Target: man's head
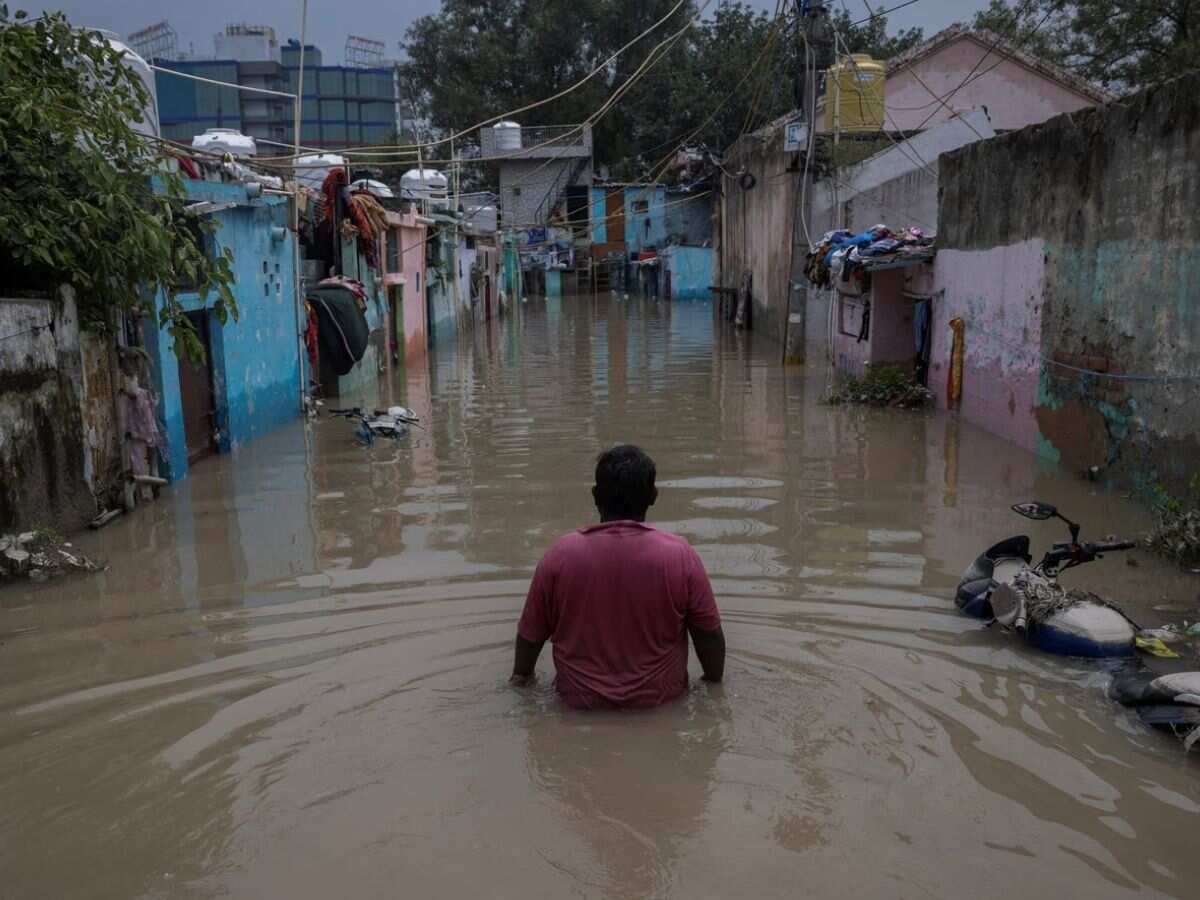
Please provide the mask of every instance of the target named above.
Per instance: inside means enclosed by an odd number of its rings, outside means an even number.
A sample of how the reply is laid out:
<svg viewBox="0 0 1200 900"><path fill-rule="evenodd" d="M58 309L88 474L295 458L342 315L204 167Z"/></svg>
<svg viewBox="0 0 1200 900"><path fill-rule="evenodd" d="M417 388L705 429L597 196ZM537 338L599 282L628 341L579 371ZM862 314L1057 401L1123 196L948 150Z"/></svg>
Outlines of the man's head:
<svg viewBox="0 0 1200 900"><path fill-rule="evenodd" d="M657 490L655 486L656 468L653 460L638 447L630 445L619 445L601 454L597 461L593 491L594 500L603 521L628 519L643 521L648 508L654 504L657 498Z"/></svg>

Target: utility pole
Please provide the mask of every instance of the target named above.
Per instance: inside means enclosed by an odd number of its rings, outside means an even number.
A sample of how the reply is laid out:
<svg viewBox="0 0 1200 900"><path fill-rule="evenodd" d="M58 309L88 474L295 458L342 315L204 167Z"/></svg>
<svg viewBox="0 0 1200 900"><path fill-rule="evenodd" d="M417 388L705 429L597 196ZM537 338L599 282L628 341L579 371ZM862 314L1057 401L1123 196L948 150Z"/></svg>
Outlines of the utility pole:
<svg viewBox="0 0 1200 900"><path fill-rule="evenodd" d="M791 240L791 257L787 295L783 304L782 359L785 364L801 364L805 361L806 319L808 294L804 271L810 240L808 224L811 206L810 199L813 184L817 126L816 113L819 73L827 62L828 28L828 10L823 0L795 0L797 12L797 38L800 43L798 55L800 68L797 77L805 128L805 136L795 193Z"/></svg>

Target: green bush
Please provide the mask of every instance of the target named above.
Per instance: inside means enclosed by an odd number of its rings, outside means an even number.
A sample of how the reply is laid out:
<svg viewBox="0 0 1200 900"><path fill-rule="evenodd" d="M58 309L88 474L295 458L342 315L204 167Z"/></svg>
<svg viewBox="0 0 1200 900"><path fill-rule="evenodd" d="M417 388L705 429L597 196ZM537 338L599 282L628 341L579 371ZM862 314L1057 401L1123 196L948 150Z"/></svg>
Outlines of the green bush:
<svg viewBox="0 0 1200 900"><path fill-rule="evenodd" d="M859 404L882 407L921 408L932 402L933 394L927 388L917 383L907 369L892 365L870 366L862 377L845 376L840 379L829 398L831 404Z"/></svg>
<svg viewBox="0 0 1200 900"><path fill-rule="evenodd" d="M1163 556L1181 564L1190 565L1200 564L1200 474L1193 477L1184 498L1165 496L1157 505L1158 522L1156 528L1145 540L1146 546Z"/></svg>

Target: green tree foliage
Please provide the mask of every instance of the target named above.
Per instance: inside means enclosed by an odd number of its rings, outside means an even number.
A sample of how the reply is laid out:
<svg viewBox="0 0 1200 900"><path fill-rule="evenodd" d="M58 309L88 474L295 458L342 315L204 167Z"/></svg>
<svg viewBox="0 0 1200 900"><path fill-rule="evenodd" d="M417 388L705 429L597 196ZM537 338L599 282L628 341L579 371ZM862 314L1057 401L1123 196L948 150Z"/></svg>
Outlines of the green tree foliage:
<svg viewBox="0 0 1200 900"><path fill-rule="evenodd" d="M1200 0L1004 0L992 0L989 8L976 15L975 26L989 28L1029 52L1066 66L1084 77L1107 86L1138 91L1200 68Z"/></svg>
<svg viewBox="0 0 1200 900"><path fill-rule="evenodd" d="M671 10L678 0L578 0L566 7L556 0L443 0L441 12L417 20L409 31L403 76L435 128L459 129L555 94L570 86ZM684 138L722 150L742 133L797 108L795 78L800 66L801 51L793 0L781 0L772 14L736 2L704 7L704 15L656 57L656 61L593 128L597 161L617 165L626 176L645 175ZM559 100L517 116L523 125L582 123L637 72L654 47L697 15L701 5L689 0L661 27L643 39L584 86ZM886 17L858 25L843 11L832 18L850 51L886 58L922 40L919 28L888 35Z"/></svg>
<svg viewBox="0 0 1200 900"><path fill-rule="evenodd" d="M203 350L175 295L180 286L218 293L213 307L221 320L236 313L230 252L206 253L204 235L213 226L183 214L184 186L179 175L164 168L161 147L142 136L129 124L139 119L150 98L139 77L122 63L122 54L97 33L73 28L61 14L52 13L30 23L25 13L0 5L0 267L8 289L46 291L66 283L77 290L81 318L87 327L102 329L109 325L111 309L153 308L153 296L160 287L166 296L158 317L175 339L176 350L198 357Z"/></svg>

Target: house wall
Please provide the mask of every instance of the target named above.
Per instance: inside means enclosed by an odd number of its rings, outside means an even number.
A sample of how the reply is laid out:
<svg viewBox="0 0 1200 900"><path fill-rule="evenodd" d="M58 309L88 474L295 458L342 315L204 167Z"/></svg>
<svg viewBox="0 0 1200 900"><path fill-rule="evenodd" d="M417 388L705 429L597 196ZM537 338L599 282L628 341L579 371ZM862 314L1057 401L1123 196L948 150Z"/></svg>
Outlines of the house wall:
<svg viewBox="0 0 1200 900"><path fill-rule="evenodd" d="M217 428L220 432L219 448L223 452L234 450L299 415L300 366L294 284L294 235L287 229L288 207L285 198L272 196L249 200L242 185L188 182L189 200L235 201L236 207L213 214L220 227L214 237L218 247L232 249L238 317L221 324L212 310L212 295L205 301L193 292L176 297L187 310L209 309ZM155 363L155 389L159 397L160 415L166 429L167 478L180 479L188 469L178 365L171 334L146 324L147 349Z"/></svg>
<svg viewBox="0 0 1200 900"><path fill-rule="evenodd" d="M437 342L457 332L457 314L454 299L454 281L457 269L455 257L456 242L452 232L448 230L434 239L431 243L433 258L437 260L437 266L427 266L427 279L426 298L428 318L427 324L430 344Z"/></svg>
<svg viewBox="0 0 1200 900"><path fill-rule="evenodd" d="M608 229L606 199L609 189L598 187L593 187L590 192L590 214L592 226L591 240L596 244L608 243Z"/></svg>
<svg viewBox="0 0 1200 900"><path fill-rule="evenodd" d="M426 227L416 223L415 214L402 215L389 212L389 219L398 235L399 247L399 271L385 276L384 281L387 286L400 285L402 290L402 304L401 311L405 356L409 357L425 353L427 344L425 282Z"/></svg>
<svg viewBox="0 0 1200 900"><path fill-rule="evenodd" d="M714 252L711 247L673 245L664 249L661 253L665 270L670 273L671 295L668 299L676 300L703 299L710 297L713 280L713 266Z"/></svg>
<svg viewBox="0 0 1200 900"><path fill-rule="evenodd" d="M456 255L456 276L458 280L458 307L456 315L458 328L467 327L473 321L471 272L476 261L477 253L475 247L467 247L467 237L460 233L457 240Z"/></svg>
<svg viewBox="0 0 1200 900"><path fill-rule="evenodd" d="M369 342L363 357L348 374L338 377L337 392L339 396L353 395L359 398L364 406L373 403L376 395L379 375L385 370L387 363L387 332L390 316L390 310L383 273L371 268L366 259L360 252L357 239L341 241L341 252L343 275L363 282L369 299L365 314L369 330Z"/></svg>
<svg viewBox="0 0 1200 900"><path fill-rule="evenodd" d="M895 228L916 225L931 234L937 231L938 178L938 157L944 153L996 134L985 110L976 109L953 121L945 122L838 173L837 179L825 178L813 184L810 229L814 242L827 231L844 227L857 233L880 222Z"/></svg>
<svg viewBox="0 0 1200 900"><path fill-rule="evenodd" d="M890 129L904 132L930 128L966 111L976 108L986 108L996 129L1002 131L1019 129L1065 113L1087 108L1095 103L1093 99L1009 57L1003 57L980 39L965 35L903 69L888 74L886 85L886 110ZM940 97L953 93L948 102L950 109L935 101L930 91ZM973 69L976 74L966 81Z"/></svg>
<svg viewBox="0 0 1200 900"><path fill-rule="evenodd" d="M937 262L939 320L952 311L964 313L969 365L964 378L963 416L998 434L1073 466L1103 466L1114 479L1142 487L1184 484L1200 458L1200 330L1200 245L1194 237L1194 215L1200 201L1200 76L1191 75L1104 108L1086 110L963 149L942 157L941 246ZM984 403L981 389L1014 383L1006 413ZM935 363L947 366L944 326L935 325ZM1011 380L1004 367L1023 376ZM970 403L968 390L981 390Z"/></svg>
<svg viewBox="0 0 1200 900"><path fill-rule="evenodd" d="M628 186L625 190L625 234L624 239L629 252L633 253L652 248L662 247L666 242L667 233L665 204L666 200L666 189L660 186ZM635 206L641 203L647 203L645 212L635 212Z"/></svg>
<svg viewBox="0 0 1200 900"><path fill-rule="evenodd" d="M79 327L74 298L67 290L59 300L31 300L0 298L0 533L43 526L78 527L98 513L84 469L88 454L83 417L82 370Z"/></svg>
<svg viewBox="0 0 1200 900"><path fill-rule="evenodd" d="M500 177L500 215L503 228L518 228L538 224L537 214L548 194L555 186L564 187L566 176L579 162L578 158L568 157L560 159L503 160L499 163ZM590 165L573 181L577 184L590 184L592 175Z"/></svg>
<svg viewBox="0 0 1200 900"><path fill-rule="evenodd" d="M696 193L674 193L666 195L665 216L665 229L668 240L682 244L711 246L713 238L713 198L712 193L698 192Z"/></svg>
<svg viewBox="0 0 1200 900"><path fill-rule="evenodd" d="M799 176L786 171L790 156L782 151L782 128L743 137L726 153L725 169L736 174L743 169L756 177L753 189L743 190L737 178L723 176L721 190L721 232L719 239L722 255L719 273L722 287L738 290L745 272L752 274L750 326L756 331L779 341L782 331L781 307L788 297L792 246L792 228Z"/></svg>

